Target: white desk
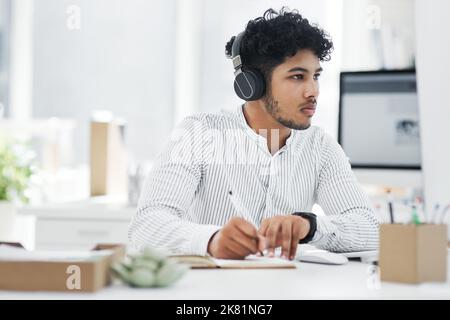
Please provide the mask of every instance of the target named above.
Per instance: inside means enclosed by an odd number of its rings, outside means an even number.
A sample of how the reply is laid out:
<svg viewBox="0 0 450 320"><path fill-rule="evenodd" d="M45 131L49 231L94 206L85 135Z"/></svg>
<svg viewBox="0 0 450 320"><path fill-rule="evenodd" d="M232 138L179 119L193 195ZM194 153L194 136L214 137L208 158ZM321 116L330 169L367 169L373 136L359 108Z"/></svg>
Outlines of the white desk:
<svg viewBox="0 0 450 320"><path fill-rule="evenodd" d="M167 288L147 289L135 289L120 285L114 285L106 288L96 293L69 293L0 291L0 300L9 299L162 299L178 300L191 299L195 300L209 299L238 300L242 299L261 300L266 299L270 300L333 299L450 299L450 280L445 283L428 283L417 285L412 285L382 282L378 287L370 284L369 271L370 265L352 261L342 266L333 266L304 263L298 263L297 269L235 270L208 269L198 270L191 270L180 280L172 286Z"/></svg>

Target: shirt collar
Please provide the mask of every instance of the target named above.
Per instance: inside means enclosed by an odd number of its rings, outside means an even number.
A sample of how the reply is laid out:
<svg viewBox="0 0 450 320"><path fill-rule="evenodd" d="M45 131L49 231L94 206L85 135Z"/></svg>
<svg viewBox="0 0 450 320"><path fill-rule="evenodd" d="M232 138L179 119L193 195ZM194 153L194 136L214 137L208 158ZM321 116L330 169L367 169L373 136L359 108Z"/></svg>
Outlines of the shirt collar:
<svg viewBox="0 0 450 320"><path fill-rule="evenodd" d="M266 143L266 139L262 136L255 132L248 124L245 118L244 111L243 112L244 105L239 105L236 109L236 113L238 121L242 128L244 129L245 133L253 139L261 143L267 144ZM286 146L289 146L296 138L299 134L298 130L291 129L291 133L287 139L286 142Z"/></svg>

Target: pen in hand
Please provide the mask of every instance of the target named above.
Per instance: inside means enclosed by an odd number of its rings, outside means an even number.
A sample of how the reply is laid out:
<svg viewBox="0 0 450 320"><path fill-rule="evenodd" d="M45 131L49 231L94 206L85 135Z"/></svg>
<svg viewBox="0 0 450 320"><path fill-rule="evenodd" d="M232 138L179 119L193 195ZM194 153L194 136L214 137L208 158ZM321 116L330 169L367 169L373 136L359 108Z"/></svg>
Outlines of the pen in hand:
<svg viewBox="0 0 450 320"><path fill-rule="evenodd" d="M235 209L238 213L238 215L251 223L257 228L256 224L253 221L248 215L244 214L245 211L234 196L231 190L228 193L229 198ZM257 246L259 247L260 242L266 240L261 235L257 235ZM257 255L264 256L263 252L260 249Z"/></svg>

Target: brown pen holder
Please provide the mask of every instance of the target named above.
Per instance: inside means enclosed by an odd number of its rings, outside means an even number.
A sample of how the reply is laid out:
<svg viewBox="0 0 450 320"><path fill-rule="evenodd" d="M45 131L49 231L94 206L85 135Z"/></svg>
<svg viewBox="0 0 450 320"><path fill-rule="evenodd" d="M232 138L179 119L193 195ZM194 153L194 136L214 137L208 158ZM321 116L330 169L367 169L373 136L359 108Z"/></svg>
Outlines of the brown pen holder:
<svg viewBox="0 0 450 320"><path fill-rule="evenodd" d="M447 278L447 225L443 224L382 224L380 227L380 249L379 256L380 278L383 281L387 281L409 283L434 282L445 282Z"/></svg>

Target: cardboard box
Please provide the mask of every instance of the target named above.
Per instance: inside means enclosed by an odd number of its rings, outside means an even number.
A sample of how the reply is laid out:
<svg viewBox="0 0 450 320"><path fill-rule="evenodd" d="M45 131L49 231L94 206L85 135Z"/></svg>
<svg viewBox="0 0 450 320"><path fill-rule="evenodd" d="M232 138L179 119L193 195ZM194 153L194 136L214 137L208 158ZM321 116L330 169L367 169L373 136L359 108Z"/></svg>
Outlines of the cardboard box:
<svg viewBox="0 0 450 320"><path fill-rule="evenodd" d="M127 164L124 131L124 125L118 122L111 121L109 122L96 122L91 122L90 165L90 184L91 196L108 195L126 195L128 179Z"/></svg>
<svg viewBox="0 0 450 320"><path fill-rule="evenodd" d="M97 291L107 285L111 282L111 276L110 267L113 262L122 260L125 255L125 246L117 244L99 244L92 250L111 250L112 254L106 255L94 260L66 261L0 261L0 290L42 291L90 292Z"/></svg>
<svg viewBox="0 0 450 320"><path fill-rule="evenodd" d="M447 226L444 224L422 224L418 225L410 224L383 224L380 228L380 255L379 259L380 277L381 281L388 281L408 283L416 283L436 281L437 282L445 282L447 278Z"/></svg>

